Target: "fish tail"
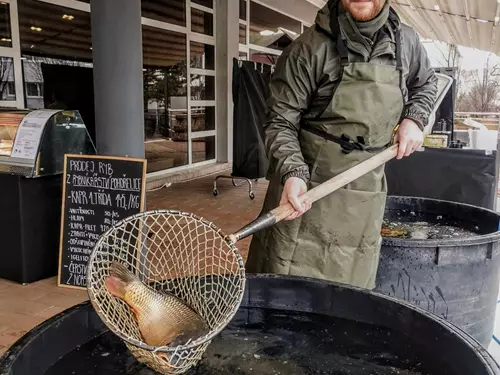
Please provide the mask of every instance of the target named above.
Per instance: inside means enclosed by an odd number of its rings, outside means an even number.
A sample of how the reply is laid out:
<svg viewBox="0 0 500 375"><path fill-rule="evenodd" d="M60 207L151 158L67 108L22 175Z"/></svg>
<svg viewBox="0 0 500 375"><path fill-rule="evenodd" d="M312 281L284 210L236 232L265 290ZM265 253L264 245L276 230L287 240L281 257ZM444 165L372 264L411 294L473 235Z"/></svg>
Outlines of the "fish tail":
<svg viewBox="0 0 500 375"><path fill-rule="evenodd" d="M105 281L106 287L110 293L115 296L123 299L125 296L127 285L137 280L136 276L122 264L115 261L111 263L109 275Z"/></svg>

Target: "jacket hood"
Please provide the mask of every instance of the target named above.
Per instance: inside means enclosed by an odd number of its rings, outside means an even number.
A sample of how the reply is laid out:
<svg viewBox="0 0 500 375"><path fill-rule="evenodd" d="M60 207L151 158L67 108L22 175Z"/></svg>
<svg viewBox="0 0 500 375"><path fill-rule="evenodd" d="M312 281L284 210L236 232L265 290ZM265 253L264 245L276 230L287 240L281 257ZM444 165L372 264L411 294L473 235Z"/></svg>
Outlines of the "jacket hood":
<svg viewBox="0 0 500 375"><path fill-rule="evenodd" d="M329 0L322 9L318 11L315 21L316 25L318 26L331 36L337 33L333 31L331 27L331 21L333 17L337 18L339 14L338 9L339 4L341 0ZM391 5L389 16L389 21L395 29L399 29L401 25L401 21L398 15ZM392 0L385 0L390 1Z"/></svg>
<svg viewBox="0 0 500 375"><path fill-rule="evenodd" d="M330 35L332 35L332 32L330 22L331 17L337 17L338 15L337 7L340 1L341 0L329 0L324 6L324 7L319 10L316 17L315 22L319 27L325 31Z"/></svg>

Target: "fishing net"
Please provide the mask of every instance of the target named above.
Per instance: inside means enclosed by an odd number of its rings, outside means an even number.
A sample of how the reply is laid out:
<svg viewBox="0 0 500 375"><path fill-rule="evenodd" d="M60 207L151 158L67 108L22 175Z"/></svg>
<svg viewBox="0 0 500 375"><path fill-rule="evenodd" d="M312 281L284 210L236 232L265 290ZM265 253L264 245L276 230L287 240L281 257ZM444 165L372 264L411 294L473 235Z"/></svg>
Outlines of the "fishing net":
<svg viewBox="0 0 500 375"><path fill-rule="evenodd" d="M221 230L211 223L192 214L176 211L158 210L138 214L122 220L102 235L96 244L90 257L87 275L87 287L90 300L99 316L111 331L120 337L137 360L162 374L182 374L198 363L211 341L230 321L238 309L244 294L245 277L243 260L234 244L227 241ZM177 347L152 347L143 342L136 319L128 305L108 292L105 286L105 280L109 273L109 268L112 261L117 261L125 265L143 282L151 288L172 293L194 309L208 323L209 333L193 341Z"/></svg>

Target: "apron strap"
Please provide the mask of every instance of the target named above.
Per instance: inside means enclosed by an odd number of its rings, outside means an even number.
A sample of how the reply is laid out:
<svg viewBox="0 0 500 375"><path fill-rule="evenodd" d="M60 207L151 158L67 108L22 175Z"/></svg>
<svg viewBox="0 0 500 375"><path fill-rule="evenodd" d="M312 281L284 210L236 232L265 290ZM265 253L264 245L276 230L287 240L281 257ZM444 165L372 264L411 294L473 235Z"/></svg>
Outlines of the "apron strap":
<svg viewBox="0 0 500 375"><path fill-rule="evenodd" d="M341 73L345 66L349 64L349 60L347 44L343 37L342 38L342 33L339 22L338 17L330 17L330 22L329 22L331 30L333 35L337 34L336 46L339 56L341 64ZM338 14L339 2L332 1L329 5L331 14ZM338 8L335 10L332 8L334 7Z"/></svg>
<svg viewBox="0 0 500 375"><path fill-rule="evenodd" d="M337 37L337 42L336 44L338 53L340 58L341 68L342 70L345 66L349 65L349 56L348 51L347 44L345 40L342 36L342 34L339 30Z"/></svg>
<svg viewBox="0 0 500 375"><path fill-rule="evenodd" d="M319 137L331 142L336 143L340 145L343 153L348 154L355 150L370 152L378 152L383 150L389 146L387 145L380 147L367 147L365 146L363 137L358 136L356 141L352 140L348 135L343 134L339 137L331 134L327 132L310 126L305 122L301 127L301 129L309 132Z"/></svg>
<svg viewBox="0 0 500 375"><path fill-rule="evenodd" d="M399 28L396 32L395 36L396 42L396 68L399 72L400 84L400 88L402 92L404 87L403 82L403 70L402 57L401 36L401 35Z"/></svg>
<svg viewBox="0 0 500 375"><path fill-rule="evenodd" d="M400 30L397 30L395 35L396 43L396 67L401 73L403 69L402 58L402 54L401 39L401 35Z"/></svg>

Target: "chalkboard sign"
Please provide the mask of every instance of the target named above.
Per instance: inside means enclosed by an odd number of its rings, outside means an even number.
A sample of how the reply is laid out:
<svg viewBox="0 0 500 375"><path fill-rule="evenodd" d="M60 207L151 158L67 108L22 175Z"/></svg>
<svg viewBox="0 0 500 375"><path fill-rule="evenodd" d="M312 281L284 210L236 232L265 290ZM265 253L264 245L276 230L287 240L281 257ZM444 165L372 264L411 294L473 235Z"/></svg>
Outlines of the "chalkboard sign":
<svg viewBox="0 0 500 375"><path fill-rule="evenodd" d="M143 211L145 196L146 170L146 160L138 159L89 155L65 155L64 168L61 226L59 257L59 270L58 285L63 287L76 288L86 288L86 275L88 260L95 244L101 235L117 222L127 217Z"/></svg>

